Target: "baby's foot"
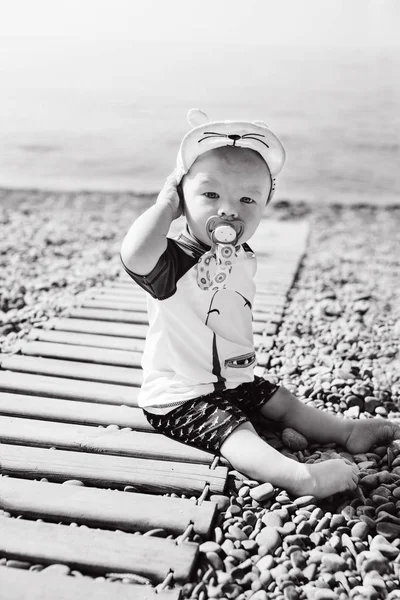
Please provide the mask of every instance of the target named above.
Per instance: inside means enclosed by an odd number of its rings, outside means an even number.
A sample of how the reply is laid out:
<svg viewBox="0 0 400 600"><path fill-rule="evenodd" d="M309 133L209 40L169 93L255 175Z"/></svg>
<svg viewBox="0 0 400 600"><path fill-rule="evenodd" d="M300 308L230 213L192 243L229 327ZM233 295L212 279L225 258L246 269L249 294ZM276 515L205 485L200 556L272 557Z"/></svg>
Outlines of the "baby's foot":
<svg viewBox="0 0 400 600"><path fill-rule="evenodd" d="M293 481L293 485L286 486L287 490L297 496L312 495L317 499L321 499L337 493L356 489L358 481L358 468L345 460L339 459L335 459L313 464L304 464L298 465L299 469Z"/></svg>
<svg viewBox="0 0 400 600"><path fill-rule="evenodd" d="M366 420L354 420L352 429L346 443L346 448L350 453L355 454L367 452L371 447L379 443L389 444L394 440L400 439L400 425L381 419L368 419Z"/></svg>

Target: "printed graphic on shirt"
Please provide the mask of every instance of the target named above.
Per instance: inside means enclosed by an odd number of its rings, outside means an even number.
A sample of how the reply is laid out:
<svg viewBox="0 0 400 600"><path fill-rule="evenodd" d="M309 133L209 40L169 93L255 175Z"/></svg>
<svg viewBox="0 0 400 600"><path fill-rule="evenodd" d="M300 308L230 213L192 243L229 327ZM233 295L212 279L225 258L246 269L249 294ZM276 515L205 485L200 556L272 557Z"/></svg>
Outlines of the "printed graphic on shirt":
<svg viewBox="0 0 400 600"><path fill-rule="evenodd" d="M242 383L252 381L254 377L253 367L255 362L252 326L252 305L255 291L254 276L256 268L256 258L247 244L240 247L237 258L224 288L219 290L202 290L197 284L197 261L208 248L186 232L175 239L168 239L167 248L152 271L145 276L139 276L125 268L128 274L148 292L148 304L149 326L142 363L143 369L143 382L139 397L139 406L167 408L171 403L182 402L220 389L233 388Z"/></svg>
<svg viewBox="0 0 400 600"><path fill-rule="evenodd" d="M255 361L255 354L253 350L243 353L243 348L249 348L253 345L252 334L252 321L251 302L238 291L230 289L223 289L213 293L205 323L214 332L212 353L213 373L217 376L219 385L217 384L216 389L225 387L221 385L229 377L229 370L233 368L242 368L251 366Z"/></svg>

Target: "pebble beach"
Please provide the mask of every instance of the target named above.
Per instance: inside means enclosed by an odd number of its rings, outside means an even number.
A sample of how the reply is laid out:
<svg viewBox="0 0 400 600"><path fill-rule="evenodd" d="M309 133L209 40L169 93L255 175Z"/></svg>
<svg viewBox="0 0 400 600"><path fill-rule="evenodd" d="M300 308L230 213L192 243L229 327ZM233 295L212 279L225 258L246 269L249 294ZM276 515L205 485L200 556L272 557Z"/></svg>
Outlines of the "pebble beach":
<svg viewBox="0 0 400 600"><path fill-rule="evenodd" d="M219 513L211 540L202 540L197 533L191 539L200 543L201 556L192 582L184 584L183 598L257 600L344 600L348 598L373 600L400 598L400 445L378 446L363 454L353 455L334 445L316 445L292 431L264 431L260 423L260 434L277 449L300 462L316 462L339 456L358 465L359 485L356 494L339 494L319 502L311 496L292 498L282 490L246 479L239 473L231 470L225 494L208 498L218 503ZM387 206L364 204L323 204L279 200L269 206L266 218L290 220L307 219L312 227L307 250L285 306L284 313L264 375L288 388L306 403L347 419L400 419L400 204ZM0 191L0 352L12 352L35 325L60 314L73 303L75 295L89 288L120 277L119 247L131 223L154 199L128 193L54 192L4 189Z"/></svg>

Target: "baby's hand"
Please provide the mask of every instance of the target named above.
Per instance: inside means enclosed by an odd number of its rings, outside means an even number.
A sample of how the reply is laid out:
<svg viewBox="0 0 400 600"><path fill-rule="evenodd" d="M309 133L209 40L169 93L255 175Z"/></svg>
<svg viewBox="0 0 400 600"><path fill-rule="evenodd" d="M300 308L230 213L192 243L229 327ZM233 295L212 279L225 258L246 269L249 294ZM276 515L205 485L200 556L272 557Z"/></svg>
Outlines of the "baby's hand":
<svg viewBox="0 0 400 600"><path fill-rule="evenodd" d="M167 178L165 183L157 198L156 203L163 206L167 206L171 209L172 213L172 219L174 220L180 217L183 213L182 207L182 203L177 188L176 173L175 169Z"/></svg>

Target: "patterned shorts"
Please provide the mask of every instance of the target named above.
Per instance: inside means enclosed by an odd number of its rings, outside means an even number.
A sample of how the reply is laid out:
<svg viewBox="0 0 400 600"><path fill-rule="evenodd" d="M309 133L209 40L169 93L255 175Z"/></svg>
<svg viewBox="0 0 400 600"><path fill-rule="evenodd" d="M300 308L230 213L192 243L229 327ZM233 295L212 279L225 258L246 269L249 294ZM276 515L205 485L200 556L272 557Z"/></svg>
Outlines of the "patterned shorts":
<svg viewBox="0 0 400 600"><path fill-rule="evenodd" d="M256 419L261 408L273 396L280 386L272 383L261 377L255 376L254 382L245 383L232 390L216 391L186 402L165 415L158 415L143 411L149 423L159 432L178 441L215 454L220 454L221 445L234 429L243 423Z"/></svg>

